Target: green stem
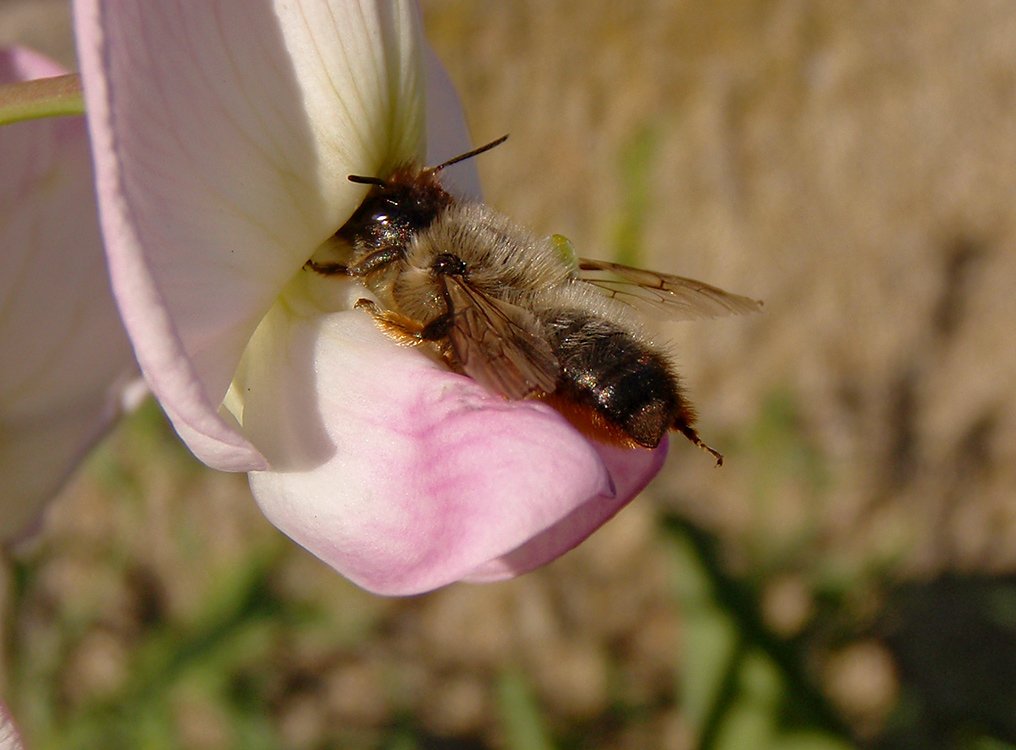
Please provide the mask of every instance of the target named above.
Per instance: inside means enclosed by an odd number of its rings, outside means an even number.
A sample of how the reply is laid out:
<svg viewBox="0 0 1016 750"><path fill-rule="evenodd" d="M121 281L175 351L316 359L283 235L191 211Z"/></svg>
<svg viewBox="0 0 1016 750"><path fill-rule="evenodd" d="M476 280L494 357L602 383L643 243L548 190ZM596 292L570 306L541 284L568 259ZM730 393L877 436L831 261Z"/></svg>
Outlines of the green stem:
<svg viewBox="0 0 1016 750"><path fill-rule="evenodd" d="M0 85L0 125L22 121L49 117L83 115L85 111L81 87L80 77L77 73L10 84Z"/></svg>

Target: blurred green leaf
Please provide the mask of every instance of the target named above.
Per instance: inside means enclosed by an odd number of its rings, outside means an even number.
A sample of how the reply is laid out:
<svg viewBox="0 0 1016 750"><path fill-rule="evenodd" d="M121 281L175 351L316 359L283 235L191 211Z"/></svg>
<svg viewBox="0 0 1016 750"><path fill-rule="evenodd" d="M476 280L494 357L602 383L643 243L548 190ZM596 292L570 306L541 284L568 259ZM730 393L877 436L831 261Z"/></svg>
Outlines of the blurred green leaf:
<svg viewBox="0 0 1016 750"><path fill-rule="evenodd" d="M981 737L971 741L967 747L968 750L1016 750L1016 745L993 738L985 737Z"/></svg>
<svg viewBox="0 0 1016 750"><path fill-rule="evenodd" d="M734 623L716 602L706 574L687 539L675 537L672 541L677 558L675 581L684 627L684 669L677 671L683 712L699 733L708 722L710 711L722 700L721 694L728 689L728 668L742 647L741 640Z"/></svg>
<svg viewBox="0 0 1016 750"><path fill-rule="evenodd" d="M648 125L644 125L630 139L620 151L620 174L622 202L613 236L613 256L617 262L636 266L640 265L644 243L643 235L647 217L652 206L651 173L658 150L659 139L656 130Z"/></svg>
<svg viewBox="0 0 1016 750"><path fill-rule="evenodd" d="M763 402L758 419L748 434L754 453L760 457L758 469L755 474L760 495L774 492L787 477L793 477L804 484L811 493L816 495L828 488L830 480L828 468L824 457L805 430L795 394L788 389L780 388L769 393Z"/></svg>
<svg viewBox="0 0 1016 750"><path fill-rule="evenodd" d="M508 670L501 675L497 687L498 707L507 750L553 750L554 745L546 729L537 703L527 682L522 674L515 670Z"/></svg>
<svg viewBox="0 0 1016 750"><path fill-rule="evenodd" d="M788 740L812 743L803 747L851 747L849 733L818 688L808 679L802 656L764 627L757 596L751 588L726 574L712 538L678 516L666 516L663 523L675 558L675 589L686 624L686 650L679 676L682 706L698 736L700 749L735 750L742 748L784 748Z"/></svg>
<svg viewBox="0 0 1016 750"><path fill-rule="evenodd" d="M400 729L384 746L384 750L418 750L418 744L413 736L408 731Z"/></svg>

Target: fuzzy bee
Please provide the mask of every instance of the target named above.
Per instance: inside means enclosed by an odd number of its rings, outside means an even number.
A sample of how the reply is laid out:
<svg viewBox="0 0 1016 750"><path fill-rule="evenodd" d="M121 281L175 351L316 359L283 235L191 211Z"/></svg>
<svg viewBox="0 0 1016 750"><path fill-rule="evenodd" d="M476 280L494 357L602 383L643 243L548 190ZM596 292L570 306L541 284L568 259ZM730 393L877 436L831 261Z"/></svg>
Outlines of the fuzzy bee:
<svg viewBox="0 0 1016 750"><path fill-rule="evenodd" d="M697 281L608 262L577 258L564 237L538 237L483 203L457 200L442 187L439 177L444 168L500 145L508 136L430 168L407 163L383 178L350 174L349 181L372 186L361 206L335 235L347 252L344 262L307 261L307 268L325 275L339 274L359 280L378 300L360 299L356 307L370 313L385 333L404 343L433 345L452 369L466 375L508 399L541 398L550 403L584 433L599 440L629 446L656 447L668 430L675 430L722 462L723 456L702 441L694 428L695 414L667 357L644 336L637 310L657 312L677 320L756 312L762 303Z"/></svg>

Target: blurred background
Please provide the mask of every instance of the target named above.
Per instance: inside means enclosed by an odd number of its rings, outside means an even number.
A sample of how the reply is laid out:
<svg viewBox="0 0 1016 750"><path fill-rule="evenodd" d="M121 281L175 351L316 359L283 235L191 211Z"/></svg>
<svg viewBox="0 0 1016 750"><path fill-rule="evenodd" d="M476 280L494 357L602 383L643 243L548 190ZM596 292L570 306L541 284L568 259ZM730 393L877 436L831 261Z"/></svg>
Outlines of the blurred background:
<svg viewBox="0 0 1016 750"><path fill-rule="evenodd" d="M142 409L106 442L60 499L41 538L0 565L0 685L33 748L351 748L507 750L590 748L1016 748L1016 395L1016 3L1006 0L896 2L797 0L518 1L436 0L423 3L428 33L458 86L477 143L511 132L509 143L478 159L489 203L540 232L567 234L582 253L695 277L767 302L763 315L679 325L665 331L700 416L700 434L727 456L723 469L678 437L663 473L638 500L578 550L535 574L494 586L460 585L413 599L381 599L359 591L284 538L259 515L242 477L206 471L180 446L154 405ZM26 42L74 66L65 2L0 0L0 42Z"/></svg>

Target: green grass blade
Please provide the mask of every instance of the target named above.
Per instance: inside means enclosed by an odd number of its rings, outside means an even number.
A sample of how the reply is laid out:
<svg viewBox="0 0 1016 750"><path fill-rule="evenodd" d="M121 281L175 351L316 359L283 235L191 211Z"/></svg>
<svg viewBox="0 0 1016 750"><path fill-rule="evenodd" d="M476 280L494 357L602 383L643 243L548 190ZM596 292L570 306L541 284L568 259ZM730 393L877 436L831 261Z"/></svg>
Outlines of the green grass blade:
<svg viewBox="0 0 1016 750"><path fill-rule="evenodd" d="M505 747L509 750L554 750L554 746L547 731L535 699L523 675L516 671L508 671L501 676L498 686L498 704L505 740Z"/></svg>

